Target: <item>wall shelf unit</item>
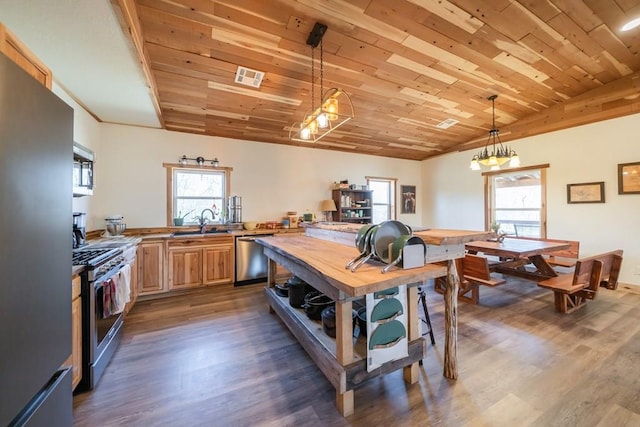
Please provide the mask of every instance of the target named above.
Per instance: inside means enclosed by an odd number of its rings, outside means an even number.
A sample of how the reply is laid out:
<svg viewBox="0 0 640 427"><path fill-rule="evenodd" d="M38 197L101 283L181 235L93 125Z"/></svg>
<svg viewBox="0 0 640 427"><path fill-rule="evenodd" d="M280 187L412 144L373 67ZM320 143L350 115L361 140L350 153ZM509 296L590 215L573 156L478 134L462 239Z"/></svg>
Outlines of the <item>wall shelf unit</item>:
<svg viewBox="0 0 640 427"><path fill-rule="evenodd" d="M332 197L336 205L337 211L333 212L333 222L346 222L368 224L372 223L372 190L340 189L334 189L332 192Z"/></svg>

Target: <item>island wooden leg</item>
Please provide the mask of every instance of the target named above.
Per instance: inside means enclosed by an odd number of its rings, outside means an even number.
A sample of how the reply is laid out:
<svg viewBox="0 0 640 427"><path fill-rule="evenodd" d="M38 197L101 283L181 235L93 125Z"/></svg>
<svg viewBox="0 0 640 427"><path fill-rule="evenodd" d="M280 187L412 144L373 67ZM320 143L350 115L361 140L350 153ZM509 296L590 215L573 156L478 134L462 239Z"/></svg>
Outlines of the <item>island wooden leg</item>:
<svg viewBox="0 0 640 427"><path fill-rule="evenodd" d="M450 379L457 379L458 375L457 366L457 297L460 284L456 266L455 260L449 260L447 264L447 284L444 295L445 305L445 343L444 366L444 377Z"/></svg>
<svg viewBox="0 0 640 427"><path fill-rule="evenodd" d="M411 342L420 338L421 336L419 330L418 302L417 286L407 287L407 312L408 334L408 341ZM403 377L405 382L411 384L418 382L419 376L419 363L416 362L403 368Z"/></svg>
<svg viewBox="0 0 640 427"><path fill-rule="evenodd" d="M336 309L336 359L340 365L345 366L353 362L353 328L352 305L351 301L336 301L335 307ZM354 413L354 394L353 390L349 390L342 392L339 388L336 391L336 404L339 411L343 416L348 416Z"/></svg>

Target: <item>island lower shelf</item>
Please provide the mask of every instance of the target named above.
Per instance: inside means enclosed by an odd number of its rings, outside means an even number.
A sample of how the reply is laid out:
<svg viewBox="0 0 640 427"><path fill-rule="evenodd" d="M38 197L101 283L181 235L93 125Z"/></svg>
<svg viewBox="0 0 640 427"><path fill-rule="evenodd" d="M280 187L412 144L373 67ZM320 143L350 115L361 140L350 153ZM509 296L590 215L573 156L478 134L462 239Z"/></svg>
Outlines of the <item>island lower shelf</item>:
<svg viewBox="0 0 640 427"><path fill-rule="evenodd" d="M336 390L340 395L356 388L372 378L380 376L419 362L424 356L424 339L421 337L408 343L408 357L389 362L370 372L367 371L366 356L366 340L359 338L354 342L353 351L353 359L351 363L341 365L336 358L336 341L324 333L320 324L308 318L304 311L290 306L287 298L278 296L273 288L267 287L263 290L270 306L289 329Z"/></svg>

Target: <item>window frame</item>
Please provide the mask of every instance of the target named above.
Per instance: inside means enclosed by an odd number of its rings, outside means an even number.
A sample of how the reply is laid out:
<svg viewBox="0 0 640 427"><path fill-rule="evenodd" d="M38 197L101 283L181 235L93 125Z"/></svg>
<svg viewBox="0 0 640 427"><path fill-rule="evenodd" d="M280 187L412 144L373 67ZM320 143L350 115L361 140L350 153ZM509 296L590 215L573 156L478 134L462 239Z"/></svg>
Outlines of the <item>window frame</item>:
<svg viewBox="0 0 640 427"><path fill-rule="evenodd" d="M166 188L167 194L166 203L166 220L167 226L173 226L173 219L175 214L173 211L175 205L174 196L174 184L173 179L175 170L187 170L215 172L223 172L225 181L224 190L222 198L225 204L223 207L227 209L226 202L230 194L231 182L231 173L234 169L230 167L218 167L203 165L187 165L168 163L163 163L163 167L165 167L167 176L166 179Z"/></svg>
<svg viewBox="0 0 640 427"><path fill-rule="evenodd" d="M389 187L389 203L381 204L380 203L376 204L372 202L372 224L373 222L373 207L376 205L381 205L388 206L387 211L390 220L395 220L397 217L397 206L396 202L397 188L397 178L382 177L370 176L365 176L365 178L370 189L371 190L370 181L384 181L388 183Z"/></svg>
<svg viewBox="0 0 640 427"><path fill-rule="evenodd" d="M510 174L516 172L521 172L533 170L540 170L541 197L540 218L540 238L547 238L547 188L546 171L549 167L549 164L538 165L500 170L496 171L488 171L481 174L484 178L484 208L485 230L491 230L491 225L494 221L495 215L495 211L493 207L493 188L491 184L492 178L498 175L505 174Z"/></svg>

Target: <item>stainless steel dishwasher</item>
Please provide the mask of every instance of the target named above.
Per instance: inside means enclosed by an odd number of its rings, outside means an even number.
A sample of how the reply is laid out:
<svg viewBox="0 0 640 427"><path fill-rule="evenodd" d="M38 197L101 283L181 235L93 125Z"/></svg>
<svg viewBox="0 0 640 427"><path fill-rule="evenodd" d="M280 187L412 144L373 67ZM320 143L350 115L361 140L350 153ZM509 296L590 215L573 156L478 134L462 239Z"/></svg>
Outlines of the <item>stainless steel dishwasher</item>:
<svg viewBox="0 0 640 427"><path fill-rule="evenodd" d="M267 235L251 236L237 236L235 239L235 286L261 282L266 281L267 277L267 269L268 263L267 258L264 254L262 245L256 242L256 238L271 236L272 234Z"/></svg>

